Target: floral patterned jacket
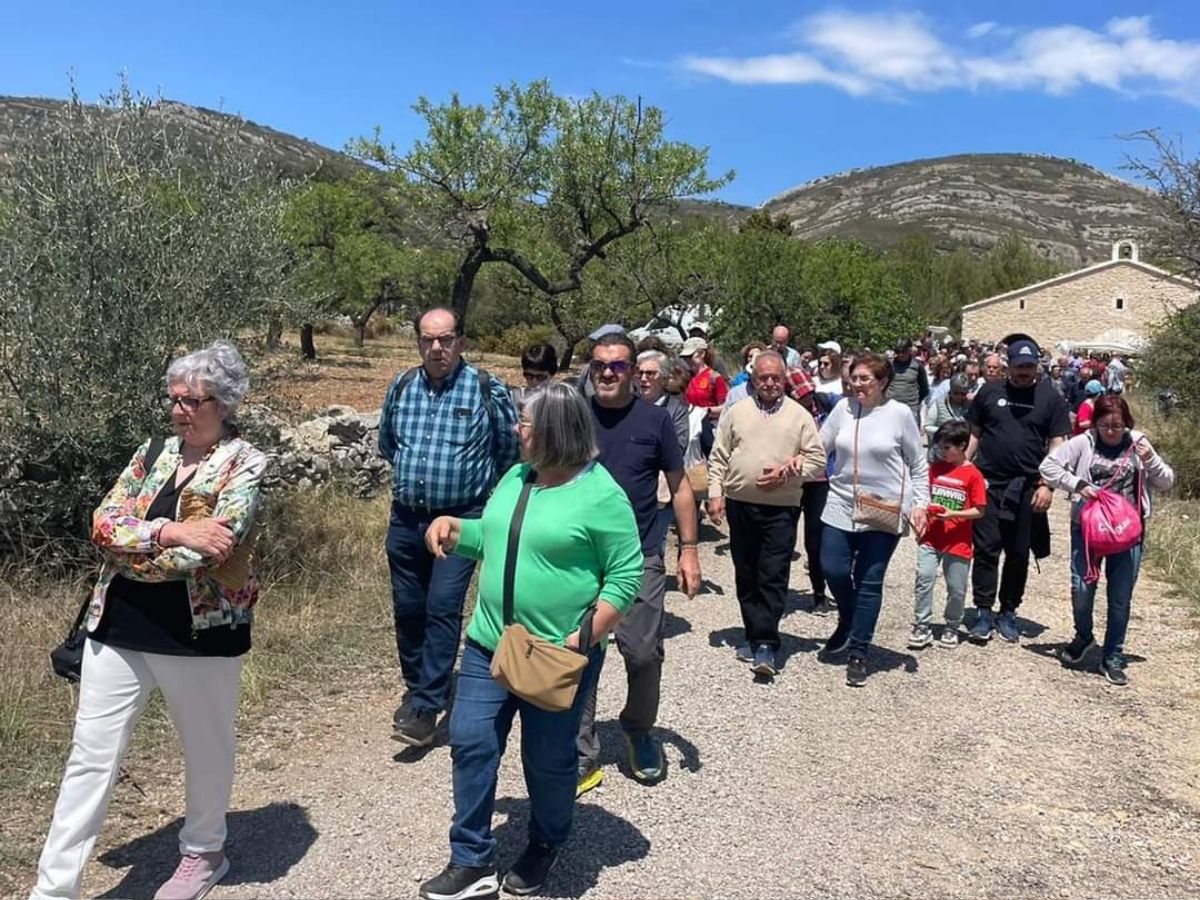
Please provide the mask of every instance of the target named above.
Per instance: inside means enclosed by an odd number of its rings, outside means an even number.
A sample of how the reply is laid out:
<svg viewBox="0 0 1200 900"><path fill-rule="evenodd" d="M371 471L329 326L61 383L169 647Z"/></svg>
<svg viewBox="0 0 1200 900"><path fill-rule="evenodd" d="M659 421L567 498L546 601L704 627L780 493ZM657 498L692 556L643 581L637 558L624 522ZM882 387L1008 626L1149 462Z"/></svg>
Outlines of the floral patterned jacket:
<svg viewBox="0 0 1200 900"><path fill-rule="evenodd" d="M86 629L93 631L102 618L108 589L117 574L142 582L186 581L195 631L215 626L249 623L259 592L259 578L254 570L240 590L227 588L205 575L209 561L195 551L179 546L164 548L157 543L158 533L169 518L149 519L144 517L160 489L172 476L181 461L179 437L168 438L151 471L144 471L149 441L141 445L93 515L92 541L104 551L104 563L93 591ZM268 462L264 454L239 437L226 437L217 443L197 468L189 487L198 496L215 498L214 517L227 517L237 542L241 542L253 526L261 498L260 485Z"/></svg>

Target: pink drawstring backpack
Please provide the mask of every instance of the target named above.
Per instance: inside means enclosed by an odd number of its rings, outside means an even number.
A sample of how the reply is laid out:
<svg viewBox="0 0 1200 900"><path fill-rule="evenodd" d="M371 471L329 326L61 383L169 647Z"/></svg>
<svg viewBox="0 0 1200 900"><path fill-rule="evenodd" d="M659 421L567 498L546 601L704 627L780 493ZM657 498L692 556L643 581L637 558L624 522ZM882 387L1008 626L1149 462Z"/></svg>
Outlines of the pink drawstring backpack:
<svg viewBox="0 0 1200 900"><path fill-rule="evenodd" d="M1100 488L1099 497L1084 502L1080 511L1079 521L1088 568L1084 579L1087 584L1096 584L1100 576L1100 560L1104 557L1123 552L1137 545L1142 538L1143 526L1140 510L1119 494L1107 489L1121 473L1124 463L1132 460L1132 446L1106 484ZM1142 489L1141 468L1137 466L1137 495L1140 503Z"/></svg>

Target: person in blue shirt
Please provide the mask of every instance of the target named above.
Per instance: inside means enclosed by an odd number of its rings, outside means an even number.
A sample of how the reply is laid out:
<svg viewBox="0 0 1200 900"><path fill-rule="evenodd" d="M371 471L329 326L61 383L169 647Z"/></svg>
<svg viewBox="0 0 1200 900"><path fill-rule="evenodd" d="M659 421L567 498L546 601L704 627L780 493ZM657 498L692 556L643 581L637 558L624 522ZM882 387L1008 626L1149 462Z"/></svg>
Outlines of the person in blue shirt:
<svg viewBox="0 0 1200 900"><path fill-rule="evenodd" d="M444 709L460 636L463 601L474 570L474 560L458 557L435 559L425 545L424 532L436 517L479 518L490 491L519 455L516 411L506 385L463 361L464 339L459 318L450 310L438 308L426 312L417 322L418 346L423 365L396 376L387 395L380 417L379 453L393 465L393 499L386 545L391 578L397 652L407 691L394 717L394 739L412 746L428 746L434 739L436 716Z"/></svg>

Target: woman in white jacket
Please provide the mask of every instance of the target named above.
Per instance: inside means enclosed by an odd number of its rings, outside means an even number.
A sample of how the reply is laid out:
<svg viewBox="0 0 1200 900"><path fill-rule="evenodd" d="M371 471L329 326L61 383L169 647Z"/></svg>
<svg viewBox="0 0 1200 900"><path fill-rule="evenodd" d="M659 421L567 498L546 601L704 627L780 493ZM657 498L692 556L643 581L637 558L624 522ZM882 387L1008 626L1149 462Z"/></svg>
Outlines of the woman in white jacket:
<svg viewBox="0 0 1200 900"><path fill-rule="evenodd" d="M1059 652L1060 659L1069 666L1079 666L1093 643L1093 609L1097 584L1084 581L1089 565L1079 522L1083 502L1097 498L1102 487L1121 495L1140 511L1144 527L1151 511L1150 489L1169 490L1174 482L1174 470L1157 454L1147 437L1134 429L1133 418L1126 400L1116 395L1105 395L1096 401L1091 428L1061 445L1041 463L1040 472L1048 486L1070 492L1074 501L1071 516L1071 577L1075 638ZM1121 687L1129 683L1122 654L1129 618L1132 593L1138 576L1143 547L1141 541L1132 548L1104 558L1108 611L1100 670L1110 683Z"/></svg>

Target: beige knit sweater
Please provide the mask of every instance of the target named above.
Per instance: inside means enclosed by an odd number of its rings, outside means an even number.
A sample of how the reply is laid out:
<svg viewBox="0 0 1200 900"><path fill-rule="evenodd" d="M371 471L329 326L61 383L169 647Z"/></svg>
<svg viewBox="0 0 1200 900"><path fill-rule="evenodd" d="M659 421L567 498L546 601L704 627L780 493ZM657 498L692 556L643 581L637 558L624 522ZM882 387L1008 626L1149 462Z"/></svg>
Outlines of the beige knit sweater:
<svg viewBox="0 0 1200 900"><path fill-rule="evenodd" d="M721 419L709 461L709 498L723 497L744 502L778 506L800 506L803 482L824 474L826 458L818 429L810 413L790 398L785 398L779 411L768 417L764 415L754 398L747 398L732 406ZM777 468L797 456L803 457L801 478L793 478L775 490L762 490L754 484L766 468Z"/></svg>

